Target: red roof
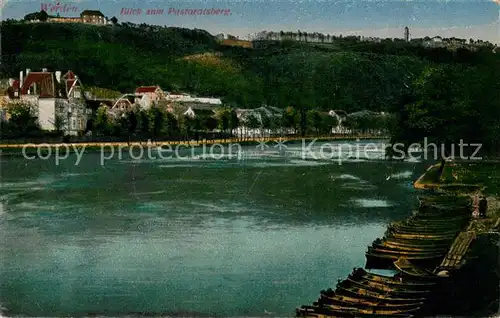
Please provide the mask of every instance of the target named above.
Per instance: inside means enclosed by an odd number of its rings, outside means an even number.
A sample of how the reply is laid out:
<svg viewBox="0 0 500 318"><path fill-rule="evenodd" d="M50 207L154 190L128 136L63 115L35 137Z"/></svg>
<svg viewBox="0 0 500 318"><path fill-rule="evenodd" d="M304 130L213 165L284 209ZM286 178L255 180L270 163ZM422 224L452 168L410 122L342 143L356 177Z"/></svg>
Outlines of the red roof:
<svg viewBox="0 0 500 318"><path fill-rule="evenodd" d="M54 97L53 82L52 73L46 72L31 72L25 77L23 85L21 89L21 94L27 94L28 89L34 84L37 83L38 93L42 97Z"/></svg>
<svg viewBox="0 0 500 318"><path fill-rule="evenodd" d="M138 93L153 93L160 87L158 86L141 86L143 87L138 87L135 92Z"/></svg>

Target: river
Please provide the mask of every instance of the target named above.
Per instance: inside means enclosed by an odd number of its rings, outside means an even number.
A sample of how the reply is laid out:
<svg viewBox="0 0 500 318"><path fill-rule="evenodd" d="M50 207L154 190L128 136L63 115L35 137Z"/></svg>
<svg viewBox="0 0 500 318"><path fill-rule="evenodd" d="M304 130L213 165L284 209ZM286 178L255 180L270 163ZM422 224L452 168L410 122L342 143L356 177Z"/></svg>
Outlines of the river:
<svg viewBox="0 0 500 318"><path fill-rule="evenodd" d="M9 313L36 316L76 315L88 313L167 312L172 314L234 316L292 316L296 307L316 300L321 289L335 286L337 279L345 276L356 266L364 266L366 246L384 233L387 223L407 216L417 203L411 182L425 169L425 164L418 162L389 162L384 160L382 151L373 151L370 158L349 159L346 155L342 161L301 156L301 144L290 144L285 152L272 147L258 151L252 146L243 147L244 156L237 158L206 159L188 150L182 159L132 159L129 154L107 160L104 165L100 165L100 153L85 153L77 166L72 156L56 165L54 160L28 160L20 156L3 156L1 166L0 245L0 303ZM321 144L317 143L311 148L318 150Z"/></svg>

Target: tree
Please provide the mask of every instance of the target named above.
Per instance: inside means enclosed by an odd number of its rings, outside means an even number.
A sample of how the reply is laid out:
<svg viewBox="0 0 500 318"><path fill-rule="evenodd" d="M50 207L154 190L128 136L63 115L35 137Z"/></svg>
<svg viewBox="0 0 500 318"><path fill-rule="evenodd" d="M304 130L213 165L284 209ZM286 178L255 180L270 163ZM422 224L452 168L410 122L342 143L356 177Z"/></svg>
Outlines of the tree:
<svg viewBox="0 0 500 318"><path fill-rule="evenodd" d="M111 121L108 115L108 110L107 106L102 105L104 106L99 107L97 111L96 118L93 127L95 129L96 133L101 135L108 136L111 134L112 130L112 126Z"/></svg>
<svg viewBox="0 0 500 318"><path fill-rule="evenodd" d="M261 128L261 124L259 119L255 114L251 113L245 118L245 122L246 126L253 130L260 128ZM255 138L255 135L254 136Z"/></svg>
<svg viewBox="0 0 500 318"><path fill-rule="evenodd" d="M154 138L162 136L164 134L165 124L165 114L162 109L159 108L159 107L153 106L148 109L148 116L149 130L150 136Z"/></svg>
<svg viewBox="0 0 500 318"><path fill-rule="evenodd" d="M54 124L54 128L57 133L61 135L63 134L64 130L65 127L67 123L66 122L67 120L61 114L57 114L55 115Z"/></svg>
<svg viewBox="0 0 500 318"><path fill-rule="evenodd" d="M323 122L324 118L322 117L320 112L316 110L309 110L306 115L307 119L307 125L310 131L314 132L317 136L319 135L320 131L322 131Z"/></svg>
<svg viewBox="0 0 500 318"><path fill-rule="evenodd" d="M110 20L112 23L116 25L118 22L118 20L114 15Z"/></svg>
<svg viewBox="0 0 500 318"><path fill-rule="evenodd" d="M38 123L38 119L35 115L34 108L32 104L23 102L10 102L7 106L7 110L10 114L10 118L9 123L11 128L15 135L20 136L26 136L31 134L40 132L40 128Z"/></svg>
<svg viewBox="0 0 500 318"><path fill-rule="evenodd" d="M429 142L437 145L436 159L440 158L441 162L438 175L440 179L448 155L456 155L454 147L463 139L467 140L467 136L476 136L475 127L473 123L479 119L471 102L471 93L475 95L480 92L471 92L469 86L470 80L480 75L467 67L442 65L425 69L412 85L412 97L408 99L409 103L405 105L397 115L397 119L399 128L392 132L392 144L399 143L404 145L404 150L406 154L411 143L422 143L425 139Z"/></svg>
<svg viewBox="0 0 500 318"><path fill-rule="evenodd" d="M285 109L282 116L283 122L283 126L287 128L292 128L295 134L298 127L300 120L300 116L296 109L290 106L286 108Z"/></svg>

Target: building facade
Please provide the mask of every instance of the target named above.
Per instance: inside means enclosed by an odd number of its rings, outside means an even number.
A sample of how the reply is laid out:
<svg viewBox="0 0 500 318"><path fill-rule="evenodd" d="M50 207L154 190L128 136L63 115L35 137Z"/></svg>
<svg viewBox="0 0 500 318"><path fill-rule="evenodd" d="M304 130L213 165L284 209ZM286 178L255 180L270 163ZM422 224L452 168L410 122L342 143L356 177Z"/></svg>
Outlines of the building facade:
<svg viewBox="0 0 500 318"><path fill-rule="evenodd" d="M71 70L63 75L61 71L52 72L48 72L46 68L39 72L33 72L28 68L25 72L21 70L19 80L10 79L9 96L9 100L16 100L33 105L34 114L38 119L39 126L43 130L52 131L59 130L68 135L76 135L85 130L90 111L86 107L85 101L82 90L81 83L77 76Z"/></svg>
<svg viewBox="0 0 500 318"><path fill-rule="evenodd" d="M99 25L103 25L107 24L107 20L104 15L100 11L96 10L84 10L80 15L80 16L82 23L92 24Z"/></svg>

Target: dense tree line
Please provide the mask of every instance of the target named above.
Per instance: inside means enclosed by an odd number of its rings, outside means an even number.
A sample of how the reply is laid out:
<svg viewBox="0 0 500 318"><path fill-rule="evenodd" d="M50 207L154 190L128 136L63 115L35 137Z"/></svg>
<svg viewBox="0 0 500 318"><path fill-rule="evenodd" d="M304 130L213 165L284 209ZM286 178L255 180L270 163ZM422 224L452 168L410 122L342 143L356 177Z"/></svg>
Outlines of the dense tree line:
<svg viewBox="0 0 500 318"><path fill-rule="evenodd" d="M244 139L249 136L248 130L253 130L252 137L280 136L287 135L327 136L332 134L339 124L338 118L321 111L312 109L302 114L295 108L290 106L283 109L281 114L270 115L251 113L239 119L234 109L226 106L219 107L216 111L201 112L192 117L180 114L175 115L158 106L154 106L146 110L136 106L118 114L109 112L107 106L100 106L87 123L87 127L83 133L92 138L111 138L141 140L149 139L156 140L187 140L205 138L222 138L233 137ZM38 124L35 110L31 104L15 102L8 105L10 120L0 123L0 136L4 139L14 139L22 137L40 138L45 135L53 137L63 137L65 122L58 116L55 120L55 132L42 132ZM360 113L360 116L348 116L342 124L343 132L354 134L374 134L387 133L391 117L373 113Z"/></svg>
<svg viewBox="0 0 500 318"><path fill-rule="evenodd" d="M412 83L405 95L403 107L394 109L396 122L392 129L392 142L404 143L408 148L411 143L423 144L425 138L431 143L435 143L438 147L437 157L442 159L443 165L446 158L472 157L477 147L470 144L481 144L480 153L474 156L485 155L500 156L500 62L493 60L488 60L481 66L467 66L458 64L427 67ZM470 145L464 146L461 154L460 143Z"/></svg>
<svg viewBox="0 0 500 318"><path fill-rule="evenodd" d="M411 77L416 76L427 66L439 63L455 63L477 64L494 55L491 50L474 52L466 50L449 51L445 49L429 49L392 41L380 43L365 43L349 37L338 39L335 46L325 46L289 41L267 41L259 47L250 49L220 46L214 37L205 31L127 23L102 27L81 24L51 23L24 23L17 21L5 21L1 23L2 33L2 60L1 70L4 77L18 76L20 70L28 68L35 70L43 68L65 70L70 69L79 75L84 84L130 93L139 85L158 85L167 90L183 90L198 95L222 97L225 103L242 107L258 107L264 104L285 107L291 104L306 113L308 109L341 109L351 112L364 109L379 111L387 110L400 103L401 94ZM219 62L184 58L201 53L213 53Z"/></svg>

